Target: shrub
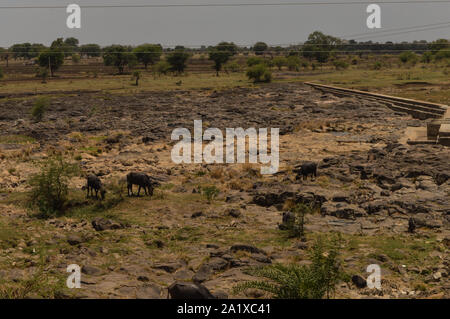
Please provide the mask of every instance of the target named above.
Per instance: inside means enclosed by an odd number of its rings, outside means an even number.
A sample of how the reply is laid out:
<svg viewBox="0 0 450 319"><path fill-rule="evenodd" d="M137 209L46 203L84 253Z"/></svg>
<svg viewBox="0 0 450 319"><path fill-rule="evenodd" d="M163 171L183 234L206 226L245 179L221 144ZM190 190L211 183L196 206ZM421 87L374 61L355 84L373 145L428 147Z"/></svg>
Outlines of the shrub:
<svg viewBox="0 0 450 319"><path fill-rule="evenodd" d="M167 61L170 65L170 70L179 74L183 73L186 67L186 63L188 59L191 55L183 50L185 49L179 48L167 56Z"/></svg>
<svg viewBox="0 0 450 319"><path fill-rule="evenodd" d="M37 207L42 217L48 217L63 210L64 206L67 201L68 195L68 185L69 179L78 173L78 165L66 162L60 154L56 156L48 159L42 163L40 172L32 176L29 183L31 187L30 203L32 207Z"/></svg>
<svg viewBox="0 0 450 319"><path fill-rule="evenodd" d="M229 72L235 73L240 72L241 68L241 66L236 62L229 62L225 65L225 69L228 73Z"/></svg>
<svg viewBox="0 0 450 319"><path fill-rule="evenodd" d="M408 51L401 53L399 56L400 61L405 64L408 63L416 64L417 60L418 59L416 54L410 51Z"/></svg>
<svg viewBox="0 0 450 319"><path fill-rule="evenodd" d="M301 60L298 56L292 55L288 57L286 63L287 66L290 71L299 71L300 66L301 64Z"/></svg>
<svg viewBox="0 0 450 319"><path fill-rule="evenodd" d="M272 74L268 68L263 64L259 64L253 66L247 70L247 77L251 80L253 80L255 84L256 83L267 82L265 83L271 82L272 78Z"/></svg>
<svg viewBox="0 0 450 319"><path fill-rule="evenodd" d="M203 195L205 196L208 202L210 202L216 198L219 193L220 192L218 188L214 186L205 186L207 187L203 187L202 190Z"/></svg>
<svg viewBox="0 0 450 319"><path fill-rule="evenodd" d="M450 58L450 49L442 49L438 51L435 56L435 59L439 61L440 60L446 59Z"/></svg>
<svg viewBox="0 0 450 319"><path fill-rule="evenodd" d="M161 61L155 64L153 69L156 74L158 74L158 76L165 75L170 71L170 64L167 62L165 61Z"/></svg>
<svg viewBox="0 0 450 319"><path fill-rule="evenodd" d="M260 64L264 64L265 62L265 60L263 58L259 57L249 57L246 62L248 67L251 67Z"/></svg>
<svg viewBox="0 0 450 319"><path fill-rule="evenodd" d="M73 54L71 58L72 58L72 62L75 64L78 64L79 63L81 59L79 54Z"/></svg>
<svg viewBox="0 0 450 319"><path fill-rule="evenodd" d="M302 238L300 239L305 240L305 231L304 227L305 223L305 218L306 214L313 212L313 208L311 205L307 205L302 203L299 203L290 210L294 215L293 219L287 223L286 227L290 233L290 237Z"/></svg>
<svg viewBox="0 0 450 319"><path fill-rule="evenodd" d="M429 51L423 53L421 58L421 62L426 63L430 63L432 59L433 56L431 52Z"/></svg>
<svg viewBox="0 0 450 319"><path fill-rule="evenodd" d="M333 240L326 245L322 239L318 239L310 252L311 265L306 265L288 264L290 265L276 264L267 266L252 268L245 271L249 275L260 277L266 280L252 281L245 282L234 287L234 292L240 292L250 288L259 289L269 293L276 299L316 299L329 298L335 291L335 287L338 281L344 278L344 274L341 269L339 259L340 240ZM326 246L330 247L325 251Z"/></svg>
<svg viewBox="0 0 450 319"><path fill-rule="evenodd" d="M282 68L282 67L287 65L287 59L284 57L276 57L273 59L273 63L280 71Z"/></svg>
<svg viewBox="0 0 450 319"><path fill-rule="evenodd" d="M41 121L45 113L49 106L50 102L51 101L47 98L45 97L41 97L37 99L36 100L31 110L31 114L33 119L37 122Z"/></svg>
<svg viewBox="0 0 450 319"><path fill-rule="evenodd" d="M382 67L382 63L379 61L378 61L374 63L373 68L375 70L380 70Z"/></svg>
<svg viewBox="0 0 450 319"><path fill-rule="evenodd" d="M338 60L337 61L333 61L335 62L333 63L336 69L337 70L346 69L350 66L349 65L347 62Z"/></svg>
<svg viewBox="0 0 450 319"><path fill-rule="evenodd" d="M133 78L135 81L135 85L137 86L139 85L139 81L141 77L141 73L138 71L134 71L133 74Z"/></svg>

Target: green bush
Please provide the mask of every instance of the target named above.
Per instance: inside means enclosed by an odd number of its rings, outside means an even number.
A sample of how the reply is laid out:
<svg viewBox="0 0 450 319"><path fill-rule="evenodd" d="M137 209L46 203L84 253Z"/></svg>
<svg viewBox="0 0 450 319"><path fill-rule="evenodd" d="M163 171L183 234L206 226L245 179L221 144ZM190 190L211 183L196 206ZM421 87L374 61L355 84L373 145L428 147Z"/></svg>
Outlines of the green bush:
<svg viewBox="0 0 450 319"><path fill-rule="evenodd" d="M57 156L49 158L41 164L40 172L32 176L29 182L31 187L30 202L30 206L38 208L41 215L41 217L48 217L57 213L61 213L68 198L68 183L70 178L78 174L79 170L78 165L69 163L64 160L61 155L57 155Z"/></svg>
<svg viewBox="0 0 450 319"><path fill-rule="evenodd" d="M349 65L347 62L338 60L336 61L333 62L333 63L337 71L338 70L346 69L350 66Z"/></svg>
<svg viewBox="0 0 450 319"><path fill-rule="evenodd" d="M343 280L345 275L341 269L339 257L339 251L341 243L340 239L335 239L327 243L319 238L310 251L310 258L313 264L307 265L303 265L291 264L287 265L277 264L267 266L252 268L245 271L247 274L265 279L266 280L250 281L239 284L232 289L237 293L250 288L262 290L271 294L273 298L280 299L316 299L329 298L335 293L335 287L339 280Z"/></svg>
<svg viewBox="0 0 450 319"><path fill-rule="evenodd" d="M202 192L203 194L206 198L208 202L210 202L216 198L220 191L217 187L213 186L207 186L202 188Z"/></svg>
<svg viewBox="0 0 450 319"><path fill-rule="evenodd" d="M433 54L429 51L422 53L421 62L424 63L430 63L432 60L433 55L431 55Z"/></svg>
<svg viewBox="0 0 450 319"><path fill-rule="evenodd" d="M253 66L248 69L246 74L249 79L254 81L254 83L256 83L267 82L265 83L271 82L272 78L272 74L268 68L263 64L258 64Z"/></svg>
<svg viewBox="0 0 450 319"><path fill-rule="evenodd" d="M299 71L301 63L301 59L298 56L292 55L288 57L286 63L287 66L290 71Z"/></svg>
<svg viewBox="0 0 450 319"><path fill-rule="evenodd" d="M435 58L438 61L450 58L450 49L441 49L436 53Z"/></svg>
<svg viewBox="0 0 450 319"><path fill-rule="evenodd" d="M402 63L406 64L407 63L415 64L416 63L418 59L416 54L410 51L405 51L407 52L404 52L399 55L399 59Z"/></svg>
<svg viewBox="0 0 450 319"><path fill-rule="evenodd" d="M241 68L241 67L237 62L231 61L225 65L225 69L228 73L229 72L235 73L240 72Z"/></svg>
<svg viewBox="0 0 450 319"><path fill-rule="evenodd" d="M248 67L251 67L259 64L263 64L265 63L265 59L260 57L249 57L246 62Z"/></svg>
<svg viewBox="0 0 450 319"><path fill-rule="evenodd" d="M282 68L282 67L287 65L287 59L284 57L276 57L273 59L273 63L280 71Z"/></svg>
<svg viewBox="0 0 450 319"><path fill-rule="evenodd" d="M313 208L311 205L307 205L302 203L299 203L290 210L294 214L294 218L285 225L290 234L290 237L294 237L298 238L305 239L305 227L304 229L305 222L305 216L313 212Z"/></svg>
<svg viewBox="0 0 450 319"><path fill-rule="evenodd" d="M378 61L374 63L373 68L375 70L380 70L382 67L382 63L379 61Z"/></svg>
<svg viewBox="0 0 450 319"><path fill-rule="evenodd" d="M39 97L41 98L37 98L31 110L31 114L33 119L37 122L41 121L44 115L50 104L50 100L46 97Z"/></svg>
<svg viewBox="0 0 450 319"><path fill-rule="evenodd" d="M153 69L154 71L158 76L165 75L169 72L171 67L169 63L166 61L160 61L154 65Z"/></svg>

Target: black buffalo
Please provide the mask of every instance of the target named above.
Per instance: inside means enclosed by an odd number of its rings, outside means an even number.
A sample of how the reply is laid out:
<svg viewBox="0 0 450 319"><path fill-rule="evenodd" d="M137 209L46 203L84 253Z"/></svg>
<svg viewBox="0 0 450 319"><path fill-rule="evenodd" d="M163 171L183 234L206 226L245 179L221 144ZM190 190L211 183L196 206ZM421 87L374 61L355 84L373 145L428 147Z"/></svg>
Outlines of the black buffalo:
<svg viewBox="0 0 450 319"><path fill-rule="evenodd" d="M104 200L105 198L106 191L100 179L95 175L90 174L92 175L87 176L87 186L86 184L87 192L87 197L89 197L89 195L93 196L93 191L95 191L95 196L98 200L98 193L100 192L101 199Z"/></svg>
<svg viewBox="0 0 450 319"><path fill-rule="evenodd" d="M312 175L311 176L311 181L313 177L316 178L317 176L317 163L311 162L307 162L303 164L300 164L302 165L296 167L296 169L292 170L296 173L297 173L296 179L300 179L300 176L304 177L303 178L303 180L306 180L308 176Z"/></svg>
<svg viewBox="0 0 450 319"><path fill-rule="evenodd" d="M151 179L147 174L143 173L136 172L132 172L127 175L127 182L128 196L133 196L133 193L132 186L135 185L139 186L137 196L141 195L140 194L141 188L143 188L145 192L146 195L151 196L153 195L153 191L156 186L159 186L159 183Z"/></svg>

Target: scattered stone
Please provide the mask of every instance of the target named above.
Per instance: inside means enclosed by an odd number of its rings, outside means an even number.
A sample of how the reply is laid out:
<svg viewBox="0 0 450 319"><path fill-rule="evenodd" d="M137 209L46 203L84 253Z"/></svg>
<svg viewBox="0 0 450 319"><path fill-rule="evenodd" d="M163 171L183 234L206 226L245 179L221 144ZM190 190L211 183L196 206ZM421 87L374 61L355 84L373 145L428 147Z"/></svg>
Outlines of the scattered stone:
<svg viewBox="0 0 450 319"><path fill-rule="evenodd" d="M96 231L100 231L116 229L123 229L124 227L124 225L120 223L112 221L113 220L105 219L100 217L98 218L97 218L92 221L92 225Z"/></svg>
<svg viewBox="0 0 450 319"><path fill-rule="evenodd" d="M365 279L359 275L353 275L352 277L352 281L356 286L357 287L361 289L366 287L367 286L367 282L366 279Z"/></svg>
<svg viewBox="0 0 450 319"><path fill-rule="evenodd" d="M168 287L168 291L171 299L217 299L217 297L213 296L208 289L204 286L200 284L181 282L176 282Z"/></svg>

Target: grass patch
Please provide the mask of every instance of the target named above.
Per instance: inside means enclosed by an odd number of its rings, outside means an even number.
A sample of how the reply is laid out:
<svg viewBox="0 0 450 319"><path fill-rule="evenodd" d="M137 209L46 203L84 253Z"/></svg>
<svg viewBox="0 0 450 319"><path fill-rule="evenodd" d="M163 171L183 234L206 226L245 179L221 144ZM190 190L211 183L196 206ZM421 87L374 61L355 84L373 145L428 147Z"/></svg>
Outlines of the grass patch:
<svg viewBox="0 0 450 319"><path fill-rule="evenodd" d="M1 135L0 138L0 144L31 144L36 142L37 141L33 138L28 136L22 135Z"/></svg>

